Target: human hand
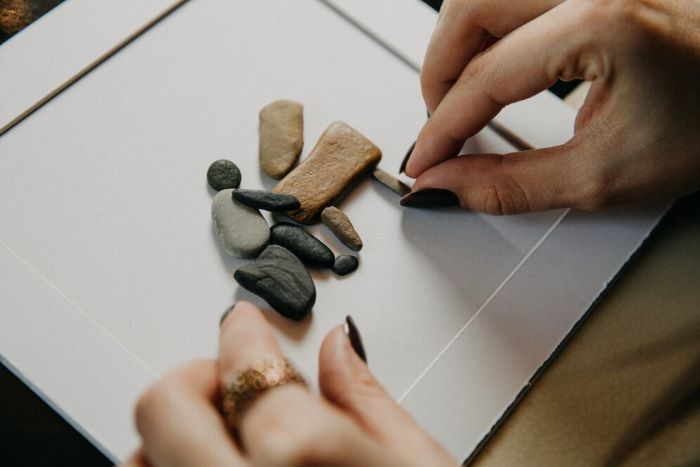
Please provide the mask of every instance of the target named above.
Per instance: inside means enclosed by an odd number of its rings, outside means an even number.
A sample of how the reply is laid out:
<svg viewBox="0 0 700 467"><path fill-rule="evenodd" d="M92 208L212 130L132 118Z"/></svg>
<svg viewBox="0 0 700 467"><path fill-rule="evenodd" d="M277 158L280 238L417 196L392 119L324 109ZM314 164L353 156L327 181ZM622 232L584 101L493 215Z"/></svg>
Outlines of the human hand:
<svg viewBox="0 0 700 467"><path fill-rule="evenodd" d="M504 0L445 0L424 61L421 77L424 98L432 115L420 133L406 168L406 174L417 179L412 192L401 200L404 206L436 206L452 195L444 192L416 194L422 190L441 189L453 192L463 207L494 214L507 214L567 207L595 210L622 203L655 199L669 199L700 189L700 3L692 0L568 0L538 0L515 2ZM560 146L506 154L477 154L455 157L466 139L480 131L505 105L533 96L558 80L581 78L593 84L575 122L575 137Z"/></svg>
<svg viewBox="0 0 700 467"><path fill-rule="evenodd" d="M257 360L273 355L283 357L269 325L259 310L252 304L240 302L224 320L221 329L218 360L198 360L183 365L168 373L140 398L136 411L136 424L143 441L141 448L125 466L304 466L311 465L354 466L456 465L448 454L431 438L386 394L354 351L341 326L336 327L326 337L319 353L319 380L322 396L315 396L302 385L292 383L267 389L246 411L239 424L237 440L231 435L217 407L218 396L225 391L233 375L247 368Z"/></svg>

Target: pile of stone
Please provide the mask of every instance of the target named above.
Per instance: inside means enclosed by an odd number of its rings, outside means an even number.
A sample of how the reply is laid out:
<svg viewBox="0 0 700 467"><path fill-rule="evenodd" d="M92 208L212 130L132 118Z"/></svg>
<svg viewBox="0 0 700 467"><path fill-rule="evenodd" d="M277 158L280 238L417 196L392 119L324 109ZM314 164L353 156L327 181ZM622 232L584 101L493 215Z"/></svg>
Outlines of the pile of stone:
<svg viewBox="0 0 700 467"><path fill-rule="evenodd" d="M408 188L392 176L376 167L381 158L381 150L364 136L343 122L332 123L324 132L310 154L296 167L303 145L303 108L301 104L287 100L278 100L264 107L259 113L260 123L259 162L264 174L281 181L270 191L242 189L240 169L231 161L222 159L212 163L207 172L208 183L217 193L212 202L212 217L221 245L227 253L239 258L256 258L252 262L236 270L233 277L241 286L264 299L283 316L299 321L309 313L316 300L315 285L306 267L329 269L342 276L354 272L359 266L358 256L335 255L330 248L299 225L291 222L278 222L270 227L259 210L282 213L300 224L311 224L321 220L350 250L359 251L363 245L361 238L345 213L335 206L361 178L371 172L378 181L402 195Z"/></svg>

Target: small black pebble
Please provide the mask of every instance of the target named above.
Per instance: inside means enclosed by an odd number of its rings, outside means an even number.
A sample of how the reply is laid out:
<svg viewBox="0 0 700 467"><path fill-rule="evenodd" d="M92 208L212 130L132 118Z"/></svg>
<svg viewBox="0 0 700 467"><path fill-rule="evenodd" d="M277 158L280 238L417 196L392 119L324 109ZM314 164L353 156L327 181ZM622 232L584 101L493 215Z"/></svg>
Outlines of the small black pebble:
<svg viewBox="0 0 700 467"><path fill-rule="evenodd" d="M275 212L294 210L300 208L300 204L297 198L292 195L261 190L240 189L233 192L233 198L243 204L252 208Z"/></svg>
<svg viewBox="0 0 700 467"><path fill-rule="evenodd" d="M358 268L359 262L357 256L345 255L341 255L336 258L332 269L336 274L340 276L344 276L349 274L353 272Z"/></svg>
<svg viewBox="0 0 700 467"><path fill-rule="evenodd" d="M224 159L220 159L211 164L207 172L207 180L209 184L214 190L219 191L226 189L235 189L239 187L241 182L241 173L236 164L231 161Z"/></svg>

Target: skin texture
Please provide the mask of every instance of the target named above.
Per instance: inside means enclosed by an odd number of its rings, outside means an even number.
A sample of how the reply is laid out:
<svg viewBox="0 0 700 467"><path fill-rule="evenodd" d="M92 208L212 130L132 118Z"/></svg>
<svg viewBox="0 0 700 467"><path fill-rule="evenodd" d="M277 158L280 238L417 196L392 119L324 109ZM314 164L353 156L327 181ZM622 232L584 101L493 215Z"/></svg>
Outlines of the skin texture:
<svg viewBox="0 0 700 467"><path fill-rule="evenodd" d="M405 413L387 394L354 351L341 326L334 327L324 340L319 353L319 384L322 395L316 396L300 385L292 384L272 388L262 395L244 415L237 440L231 436L218 409L220 394L233 374L246 368L259 358L271 355L283 356L271 328L260 311L251 303L239 302L221 323L218 360L196 360L180 366L169 372L141 396L136 409L136 424L143 441L142 446L124 466L286 466L453 466L457 463Z"/></svg>
<svg viewBox="0 0 700 467"><path fill-rule="evenodd" d="M503 0L447 0L443 5L435 31L426 54L421 79L424 98L432 116L421 131L405 173L417 179L412 190L447 189L457 194L463 207L494 214L508 214L564 207L596 210L623 203L670 199L700 189L700 3L692 0L537 0L519 3ZM482 129L505 105L533 96L560 79L568 80L578 78L592 81L591 89L577 117L574 138L560 146L508 154L474 154L455 158L464 141Z"/></svg>

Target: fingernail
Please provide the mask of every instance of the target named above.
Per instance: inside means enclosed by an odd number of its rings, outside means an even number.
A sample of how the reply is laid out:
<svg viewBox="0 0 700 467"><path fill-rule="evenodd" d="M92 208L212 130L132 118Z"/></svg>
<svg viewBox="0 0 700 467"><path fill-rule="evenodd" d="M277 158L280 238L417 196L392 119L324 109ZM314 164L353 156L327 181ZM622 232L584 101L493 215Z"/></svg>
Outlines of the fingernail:
<svg viewBox="0 0 700 467"><path fill-rule="evenodd" d="M226 318L235 307L236 305L235 303L225 311L221 316L219 322L219 326L220 328Z"/></svg>
<svg viewBox="0 0 700 467"><path fill-rule="evenodd" d="M349 340L353 349L358 356L366 363L367 363L366 353L365 352L360 333L352 317L348 315L346 318L344 329L345 333Z"/></svg>
<svg viewBox="0 0 700 467"><path fill-rule="evenodd" d="M459 206L460 203L458 198L452 191L441 189L426 189L410 193L402 198L400 201L401 206L415 208L433 208L452 207Z"/></svg>
<svg viewBox="0 0 700 467"><path fill-rule="evenodd" d="M430 120L431 114L430 110L426 107L426 118Z"/></svg>
<svg viewBox="0 0 700 467"><path fill-rule="evenodd" d="M408 150L401 164L399 172L400 174L404 172L408 161L410 157L411 156L416 144L415 140Z"/></svg>

